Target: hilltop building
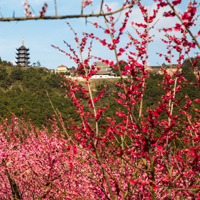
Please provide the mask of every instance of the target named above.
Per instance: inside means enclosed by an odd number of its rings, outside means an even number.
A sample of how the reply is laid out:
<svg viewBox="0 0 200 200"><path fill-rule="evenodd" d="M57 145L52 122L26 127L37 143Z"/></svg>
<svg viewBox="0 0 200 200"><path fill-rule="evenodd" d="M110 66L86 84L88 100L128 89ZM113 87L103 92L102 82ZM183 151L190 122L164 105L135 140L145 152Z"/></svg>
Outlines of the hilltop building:
<svg viewBox="0 0 200 200"><path fill-rule="evenodd" d="M112 68L104 63L102 62L95 62L95 66L94 64L95 69L97 72L96 74L92 75L91 79L105 79L103 78L107 79L114 78L119 79L120 77L116 74L112 72ZM72 75L74 70L73 68L69 71L71 71L70 75L68 75L64 76L67 78L76 79L83 79L83 77L78 75L79 76L76 76ZM123 74L123 78L128 78L128 76L124 75ZM56 72L58 71L57 69Z"/></svg>
<svg viewBox="0 0 200 200"><path fill-rule="evenodd" d="M29 49L24 46L24 39L22 39L22 45L21 47L17 49L17 53L16 53L17 55L16 60L17 58L16 64L20 64L22 66L27 67L30 62L28 61L29 59Z"/></svg>
<svg viewBox="0 0 200 200"><path fill-rule="evenodd" d="M162 66L147 66L147 67L146 69L150 72L154 74L163 74L163 71L161 69ZM177 66L174 64L170 65L172 66L168 65L163 66L163 67L167 72L170 76L172 76L174 72L178 71L177 70ZM182 69L179 70L182 71Z"/></svg>
<svg viewBox="0 0 200 200"><path fill-rule="evenodd" d="M61 65L57 67L57 70L55 70L55 73L63 73L71 71L66 67L67 66Z"/></svg>
<svg viewBox="0 0 200 200"><path fill-rule="evenodd" d="M93 74L93 78L107 78L116 76L116 74L112 72L112 71L111 67L102 62L96 62L95 69L101 68L100 69L94 76Z"/></svg>
<svg viewBox="0 0 200 200"><path fill-rule="evenodd" d="M161 74L161 69L160 71L161 67L162 66L147 66L146 69L147 70L152 73L155 74L159 74L157 73Z"/></svg>

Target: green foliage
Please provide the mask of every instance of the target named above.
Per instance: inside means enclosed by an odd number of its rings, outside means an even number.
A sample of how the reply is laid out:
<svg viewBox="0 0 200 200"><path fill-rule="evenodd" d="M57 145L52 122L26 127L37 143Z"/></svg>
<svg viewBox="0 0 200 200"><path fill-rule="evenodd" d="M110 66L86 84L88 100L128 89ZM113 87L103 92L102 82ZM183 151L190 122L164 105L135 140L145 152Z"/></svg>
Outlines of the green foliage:
<svg viewBox="0 0 200 200"><path fill-rule="evenodd" d="M11 72L10 77L12 80L14 82L18 80L22 80L23 78L23 73L21 69L20 68L16 68Z"/></svg>
<svg viewBox="0 0 200 200"><path fill-rule="evenodd" d="M4 80L7 75L8 77L8 74L5 68L1 67L0 68L0 80Z"/></svg>
<svg viewBox="0 0 200 200"><path fill-rule="evenodd" d="M1 59L1 56L0 59L0 66L2 67L3 65L3 67L7 66L12 67L14 65L12 63Z"/></svg>
<svg viewBox="0 0 200 200"><path fill-rule="evenodd" d="M159 82L163 79L163 75L157 74L150 74L150 76L147 80L147 82L146 89L144 93L144 104L145 108L150 108L152 109L156 107L157 105L157 101L160 100L162 94L163 96L165 93L164 89L162 89L159 85L158 87Z"/></svg>
<svg viewBox="0 0 200 200"><path fill-rule="evenodd" d="M52 114L55 114L45 91L47 91L54 106L57 109L61 112L64 121L69 121L69 116L77 121L79 120L78 113L74 112L75 108L66 94L65 89L61 88L61 79L59 75L55 74L51 74L51 72L42 68L25 68L17 66L7 67L9 66L0 66L0 115L4 118L8 118L11 112L15 113L18 117L23 118L24 114L23 109L37 127L40 127L46 123L46 119L51 118ZM119 87L112 81L102 81L96 85L94 96L97 97L104 89L105 93L101 100L96 103L97 108L109 106L104 112L105 117L100 118L99 122L102 126L107 124L106 117L114 117L117 123L121 122L121 117L115 115L120 109L123 113L126 109L116 101L119 99L118 93L123 93L123 89ZM150 74L150 77L146 81L146 88L143 99L143 115L146 116L148 109L155 109L158 105L158 101L162 101L161 96L167 93L158 85L162 80L164 75L156 74ZM187 60L183 63L182 67L184 75L190 82L183 87L176 95L176 100L181 99L181 101L178 107L174 108L173 115L179 115L179 108L185 106L185 101L184 96L188 96L192 100L199 98L200 89L189 83L193 82L196 83L196 78L192 70L188 66L189 64ZM82 91L76 91L77 99L82 98ZM84 100L85 109L90 109L86 100ZM137 117L139 107L135 107L135 112ZM163 112L160 117L163 118L167 117L165 113ZM122 70L127 63L120 64ZM199 109L199 104L192 105ZM4 62L0 58L0 63ZM131 84L127 82L126 84Z"/></svg>
<svg viewBox="0 0 200 200"><path fill-rule="evenodd" d="M181 67L183 72L187 73L188 72L193 72L194 70L192 66L191 61L193 63L194 62L194 58L189 58L191 59L185 59L183 62L183 63ZM200 68L200 59L198 59L197 64L196 68L197 66L199 70Z"/></svg>
<svg viewBox="0 0 200 200"><path fill-rule="evenodd" d="M0 67L0 87L4 89L4 90L8 88L11 84L11 80L5 68L6 67Z"/></svg>
<svg viewBox="0 0 200 200"><path fill-rule="evenodd" d="M38 127L45 125L47 119L51 118L52 115L55 114L53 109L47 96L46 91L47 91L55 109L58 109L61 113L62 116L65 121L69 119L69 113L72 118L76 118L78 120L79 118L76 113L71 111L75 109L69 98L66 98L66 94L60 86L61 78L56 74L52 74L47 70L40 68L35 69L31 67L26 69L16 66L11 69L6 70L4 67L0 67L0 114L2 118L9 118L11 112L15 113L17 117L22 118L24 117L24 112L30 117L34 124ZM10 70L10 73L6 72Z"/></svg>

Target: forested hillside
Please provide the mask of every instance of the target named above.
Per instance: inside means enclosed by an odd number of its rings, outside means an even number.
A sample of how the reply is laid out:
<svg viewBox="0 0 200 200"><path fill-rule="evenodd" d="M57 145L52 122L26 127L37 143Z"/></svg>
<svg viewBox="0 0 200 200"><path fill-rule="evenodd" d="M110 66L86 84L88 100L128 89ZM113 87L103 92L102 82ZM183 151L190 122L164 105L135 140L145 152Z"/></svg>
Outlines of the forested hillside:
<svg viewBox="0 0 200 200"><path fill-rule="evenodd" d="M29 5L27 1L23 2L25 17L18 15L20 7L17 3L13 5L14 13L11 4L5 3L0 19L2 23L1 40L1 55L12 61L12 45L16 44L19 36L24 35L27 39L27 46L33 51L38 50L35 55L31 54L32 59L36 56L46 62L44 67L27 66L28 52L18 53L19 63L27 67L15 66L10 62L0 60L0 181L0 199L19 200L58 200L62 199L79 200L125 200L129 199L140 200L181 200L185 199L189 200L200 199L200 54L199 5L197 1L165 0L144 1L136 0L115 1L111 0L103 1L83 0L78 7L77 1L62 3L55 0L41 5L42 1ZM56 67L58 61L68 66L74 66L68 78L62 74L55 74L45 67ZM112 74L108 67L101 67L105 64L93 65L97 60L111 66L117 77L102 78L106 74ZM21 28L13 25L11 21L26 21L23 26L20 22ZM66 19L70 20L63 24L53 19ZM100 78L92 77L98 70ZM64 38L64 45L59 42ZM54 51L49 49L51 43ZM65 32L65 24L69 31ZM56 12L51 12L54 7ZM77 80L73 76L79 76ZM68 62L63 61L67 58Z"/></svg>
<svg viewBox="0 0 200 200"><path fill-rule="evenodd" d="M162 102L162 97L165 93L165 92L163 88L167 86L161 84L163 80L164 76L164 75L152 73L149 73L149 77L146 81L146 89L144 93L144 111L147 115L147 110L150 109L155 109L158 105L158 100ZM194 83L197 83L197 79L194 73L194 70L190 63L189 59L185 59L181 67L182 69L183 77L185 77L189 81L183 85L182 84L183 88L176 94L176 99L180 99L186 96L188 96L190 100L194 100L200 96L200 89L199 87L195 87ZM113 82L105 81L101 80L103 81L96 85L97 89L95 90L100 91L103 89L107 90L106 95L103 96L103 100L101 104L106 105L110 105L110 108L105 111L108 112L112 112L112 110L116 110L116 107L119 107L119 104L116 102L110 102L110 99L117 98L118 98L118 93L114 93L111 91L115 91L122 92L123 94L123 90L119 88L116 84L113 84ZM181 108L185 105L185 101L181 101L179 105L179 106L174 108L174 114L179 114L179 109ZM120 65L120 69L124 71L124 67L127 63L125 62L121 64ZM198 70L200 69L200 60L199 58L197 66ZM198 109L200 108L198 103L192 106L194 106ZM166 117L163 111L163 116L162 114L160 115L164 118ZM117 71L113 69L113 72L117 73ZM193 62L194 58L191 58L192 63ZM135 85L138 81L134 81Z"/></svg>
<svg viewBox="0 0 200 200"><path fill-rule="evenodd" d="M44 68L35 68L33 67L25 68L18 66L14 66L9 62L1 61L0 66L0 112L1 120L8 118L13 113L20 118L24 118L25 114L30 117L35 126L40 127L46 124L48 119L55 113L50 102L51 101L55 109L58 109L61 113L64 121L68 121L69 117L79 120L78 114L74 110L74 106L67 95L65 90L70 88L66 88L60 82L65 80L58 75L52 73L48 70ZM120 87L116 85L112 79L98 79L94 85L91 79L93 94L97 97L103 89L106 93L97 104L98 107L105 106L110 106L104 113L107 116L114 116L118 110L123 110L125 106L120 106L116 100L119 96L119 93L124 91ZM158 105L158 99L162 100L160 95L164 94L164 90L159 85L163 79L163 75L150 73L146 83L146 89L144 95L144 111L151 109L155 109ZM181 97L187 96L192 100L199 98L200 90L199 88L193 86L188 82L181 91L177 93L177 99L181 99ZM196 78L190 67L188 61L186 59L182 66L184 75L188 79L195 83ZM179 113L179 108L184 106L185 102L184 101L179 104L179 107L175 107L174 113L178 115ZM82 101L85 106L85 109L90 109L83 97ZM81 91L76 92L78 98L81 98ZM104 120L100 120L101 125L106 124L105 117ZM166 114L162 113L161 117L166 118ZM120 117L116 117L116 120L120 120ZM49 95L50 100L47 95L47 91ZM197 105L193 105L199 109ZM143 113L144 117L147 114ZM136 107L136 114L138 111ZM67 87L67 81L65 86Z"/></svg>
<svg viewBox="0 0 200 200"><path fill-rule="evenodd" d="M48 70L41 68L33 68L31 67L26 69L19 66L15 66L1 65L0 68L0 112L1 120L6 118L10 118L11 112L14 113L17 117L24 118L26 115L31 118L32 121L36 127L40 127L46 124L47 120L54 114L55 114L50 102L51 99L54 108L59 110L62 114L64 120L68 119L68 114L74 115L73 106L70 100L66 98L66 94L64 90L60 87L60 83L61 79L59 75L53 74ZM47 95L47 91L49 95L50 101Z"/></svg>

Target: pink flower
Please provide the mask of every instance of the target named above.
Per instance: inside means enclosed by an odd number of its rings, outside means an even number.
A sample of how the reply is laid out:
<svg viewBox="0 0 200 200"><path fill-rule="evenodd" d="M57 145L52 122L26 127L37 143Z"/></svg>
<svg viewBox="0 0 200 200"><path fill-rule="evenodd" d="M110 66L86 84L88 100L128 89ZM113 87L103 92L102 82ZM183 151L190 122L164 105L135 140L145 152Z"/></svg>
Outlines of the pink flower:
<svg viewBox="0 0 200 200"><path fill-rule="evenodd" d="M113 43L115 44L119 43L119 40L115 39L113 39Z"/></svg>
<svg viewBox="0 0 200 200"><path fill-rule="evenodd" d="M104 32L104 33L109 34L110 32L107 28Z"/></svg>
<svg viewBox="0 0 200 200"><path fill-rule="evenodd" d="M130 70L132 68L128 65L125 65L124 69L126 70Z"/></svg>
<svg viewBox="0 0 200 200"><path fill-rule="evenodd" d="M92 4L93 0L82 0L82 6L85 7L91 4Z"/></svg>
<svg viewBox="0 0 200 200"><path fill-rule="evenodd" d="M93 23L96 28L98 27L98 23L96 22Z"/></svg>
<svg viewBox="0 0 200 200"><path fill-rule="evenodd" d="M134 185L137 181L138 180L129 180L130 183Z"/></svg>
<svg viewBox="0 0 200 200"><path fill-rule="evenodd" d="M181 0L173 0L172 3L174 6L175 6L181 3Z"/></svg>
<svg viewBox="0 0 200 200"><path fill-rule="evenodd" d="M126 51L122 48L120 48L119 51L120 52L122 53Z"/></svg>
<svg viewBox="0 0 200 200"><path fill-rule="evenodd" d="M162 146L157 146L157 149L161 151L163 148Z"/></svg>
<svg viewBox="0 0 200 200"><path fill-rule="evenodd" d="M114 65L114 61L111 61L109 64L110 66Z"/></svg>

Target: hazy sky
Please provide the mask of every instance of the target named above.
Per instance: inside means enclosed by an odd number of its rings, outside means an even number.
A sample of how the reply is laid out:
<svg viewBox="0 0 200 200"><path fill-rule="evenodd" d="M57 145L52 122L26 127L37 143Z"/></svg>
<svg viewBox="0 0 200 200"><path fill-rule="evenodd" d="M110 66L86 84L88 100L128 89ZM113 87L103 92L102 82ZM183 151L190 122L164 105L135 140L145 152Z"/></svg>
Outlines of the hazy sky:
<svg viewBox="0 0 200 200"><path fill-rule="evenodd" d="M97 36L102 39L106 38L109 42L109 37L103 33L104 31L99 29L95 29L93 25L89 23L86 26L85 19L65 19L63 20L47 20L11 22L0 22L0 57L4 60L14 62L16 55L16 48L20 47L22 43L22 39L24 36L25 46L30 49L30 60L31 64L40 60L41 65L50 69L55 69L62 64L70 68L77 65L71 60L66 55L51 47L51 44L58 46L65 51L69 53L68 47L64 44L63 40L69 43L76 49L77 45L74 41L74 35L65 22L69 22L78 34L81 39L83 32L93 33ZM163 33L158 33L158 29L165 27L173 27L174 22L178 22L176 18L162 18L162 12L168 10L166 7L164 11L163 8L158 15L159 20L155 26L155 28L151 30L150 34L155 35L154 42L150 44L148 54L149 54L148 65L160 65L166 61L155 53L159 52L165 55L166 51L166 45L160 42L161 37L165 39ZM2 17L12 17L14 12L16 17L21 17L25 16L24 11L24 7L22 4L22 0L0 0L0 6ZM57 0L58 11L58 15L75 14L79 14L81 9L81 0ZM114 52L109 50L101 45L98 41L94 40L93 43L92 55L115 61L114 56ZM127 31L137 38L135 31L131 26L130 22L133 21L139 23L143 22L143 18L138 8L135 7L128 22ZM44 3L44 0L29 0L28 2L34 10L36 15L38 15ZM111 6L114 10L121 7L124 1L125 0L104 0L104 2ZM99 5L102 0L94 0L93 6L88 6L84 11L84 13L91 13L91 8L95 12L99 11ZM46 16L53 15L55 14L54 5L54 0L45 0L48 5ZM152 0L142 0L141 2L145 4L151 11L156 7L156 3ZM115 14L116 19L120 16L116 26L118 30L124 18L124 12L121 14ZM87 20L91 22L96 22L104 27L103 18L88 18ZM126 34L124 34L118 47L125 47L127 42L129 42ZM184 0L182 5L178 9L179 12L183 12L186 8L188 0ZM193 30L195 34L200 30L200 25L198 22L196 28ZM83 55L87 57L87 48ZM125 55L119 59L126 59ZM195 56L191 52L190 56ZM175 64L177 58L173 60ZM130 48L130 51L135 50ZM96 60L92 60L93 63Z"/></svg>

